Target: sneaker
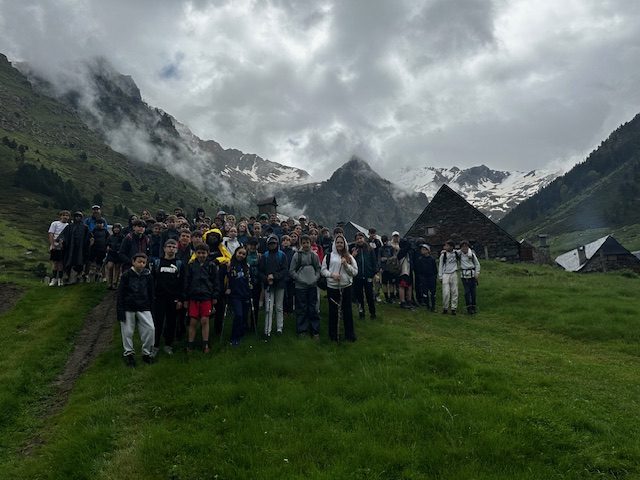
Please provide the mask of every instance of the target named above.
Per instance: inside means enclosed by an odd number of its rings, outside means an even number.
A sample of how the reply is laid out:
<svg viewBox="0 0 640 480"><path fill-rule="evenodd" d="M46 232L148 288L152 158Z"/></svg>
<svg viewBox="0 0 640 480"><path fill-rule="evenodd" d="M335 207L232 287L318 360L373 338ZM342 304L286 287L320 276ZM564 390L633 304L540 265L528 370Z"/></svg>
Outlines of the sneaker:
<svg viewBox="0 0 640 480"><path fill-rule="evenodd" d="M57 285L60 287L64 286L64 282L62 278L58 278L57 283L58 281Z"/></svg>
<svg viewBox="0 0 640 480"><path fill-rule="evenodd" d="M451 315L455 315L453 316L457 315L456 310L452 309L451 311Z"/></svg>
<svg viewBox="0 0 640 480"><path fill-rule="evenodd" d="M442 314L446 314L444 315L448 314L448 310L447 309L443 309L442 312Z"/></svg>
<svg viewBox="0 0 640 480"><path fill-rule="evenodd" d="M271 338L271 335L266 333L264 333L262 338L265 343L269 342Z"/></svg>
<svg viewBox="0 0 640 480"><path fill-rule="evenodd" d="M320 335L318 334L313 334L312 337L314 341L319 341L320 339Z"/></svg>
<svg viewBox="0 0 640 480"><path fill-rule="evenodd" d="M359 311L359 317L360 319L364 319L365 317L365 312L363 311Z"/></svg>
<svg viewBox="0 0 640 480"><path fill-rule="evenodd" d="M276 333L277 336L282 336L283 332L282 330L278 330Z"/></svg>
<svg viewBox="0 0 640 480"><path fill-rule="evenodd" d="M174 354L172 346L166 346L166 344L163 348L163 350L166 354L170 356Z"/></svg>
<svg viewBox="0 0 640 480"><path fill-rule="evenodd" d="M238 347L240 345L240 341L236 339L236 340L231 341L231 345L234 347Z"/></svg>
<svg viewBox="0 0 640 480"><path fill-rule="evenodd" d="M211 351L210 347L208 346L210 345L205 345L203 349L203 353L205 354L209 354Z"/></svg>
<svg viewBox="0 0 640 480"><path fill-rule="evenodd" d="M57 280L56 278L52 278L49 283L48 286L51 287L57 285Z"/></svg>
<svg viewBox="0 0 640 480"><path fill-rule="evenodd" d="M154 362L154 358L150 355L143 355L142 359L144 363L149 364L155 363Z"/></svg>
<svg viewBox="0 0 640 480"><path fill-rule="evenodd" d="M153 346L152 349L151 354L149 355L151 358L155 358L159 352L161 348Z"/></svg>
<svg viewBox="0 0 640 480"><path fill-rule="evenodd" d="M136 367L135 355L131 354L130 355L126 355L124 358L124 361L127 367L134 368Z"/></svg>

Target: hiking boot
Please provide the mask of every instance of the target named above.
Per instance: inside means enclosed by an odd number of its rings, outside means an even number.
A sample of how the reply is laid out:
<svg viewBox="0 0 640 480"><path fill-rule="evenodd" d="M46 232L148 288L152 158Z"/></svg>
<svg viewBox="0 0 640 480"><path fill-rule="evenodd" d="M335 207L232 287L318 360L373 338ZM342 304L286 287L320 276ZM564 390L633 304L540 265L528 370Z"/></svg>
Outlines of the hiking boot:
<svg viewBox="0 0 640 480"><path fill-rule="evenodd" d="M136 367L135 355L131 354L132 355L127 355L124 357L124 361L127 367L134 368Z"/></svg>
<svg viewBox="0 0 640 480"><path fill-rule="evenodd" d="M163 350L166 354L170 356L174 354L174 352L172 346L166 346L166 344L163 348Z"/></svg>
<svg viewBox="0 0 640 480"><path fill-rule="evenodd" d="M149 365L153 363L154 363L154 358L150 355L143 355L142 359L144 363L149 364Z"/></svg>

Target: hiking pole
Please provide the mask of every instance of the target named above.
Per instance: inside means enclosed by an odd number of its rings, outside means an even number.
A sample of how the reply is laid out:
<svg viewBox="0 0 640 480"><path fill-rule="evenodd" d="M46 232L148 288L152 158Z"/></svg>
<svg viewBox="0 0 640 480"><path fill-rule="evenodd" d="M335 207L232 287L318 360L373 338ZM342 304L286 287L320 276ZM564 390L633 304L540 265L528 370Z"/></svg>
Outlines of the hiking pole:
<svg viewBox="0 0 640 480"><path fill-rule="evenodd" d="M225 318L227 314L228 306L228 298L225 302L224 311L222 317L222 322L220 335L220 339L219 341L220 345L222 345L224 332L224 328Z"/></svg>
<svg viewBox="0 0 640 480"><path fill-rule="evenodd" d="M269 337L271 332L272 318L269 313L271 309L271 286L269 284L265 289L265 335Z"/></svg>
<svg viewBox="0 0 640 480"><path fill-rule="evenodd" d="M259 338L257 322L257 318L255 314L255 303L252 295L250 299L250 304L251 314L250 316L252 324L253 329L257 339Z"/></svg>
<svg viewBox="0 0 640 480"><path fill-rule="evenodd" d="M343 289L339 287L339 296L340 294L338 305L338 310L337 329L337 333L336 340L339 345L340 342L340 325L342 318L342 309L343 295L342 293Z"/></svg>

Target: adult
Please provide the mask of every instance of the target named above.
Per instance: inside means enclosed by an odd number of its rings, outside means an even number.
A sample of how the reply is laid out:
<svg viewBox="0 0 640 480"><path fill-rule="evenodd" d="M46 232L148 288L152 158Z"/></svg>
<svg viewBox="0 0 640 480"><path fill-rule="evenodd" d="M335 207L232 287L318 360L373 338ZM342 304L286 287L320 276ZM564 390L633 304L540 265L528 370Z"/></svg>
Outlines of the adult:
<svg viewBox="0 0 640 480"><path fill-rule="evenodd" d="M355 245L351 252L357 263L358 267L358 272L353 281L353 285L356 300L359 305L359 318L364 320L365 314L365 310L364 299L366 299L370 317L372 320L376 318L376 308L373 290L373 278L376 274L378 270L378 260L375 252L365 240L365 236L362 232L358 232L355 236Z"/></svg>
<svg viewBox="0 0 640 480"><path fill-rule="evenodd" d="M90 244L90 233L88 227L83 221L83 214L80 210L73 213L73 221L63 230L64 258L64 266L69 278L69 283L77 283L86 263L88 259ZM76 273L75 279L71 278L72 271Z"/></svg>
<svg viewBox="0 0 640 480"><path fill-rule="evenodd" d="M95 228L96 223L98 219L104 219L105 224L105 228L107 228L108 224L106 220L103 216L101 210L101 205L92 205L92 213L89 217L84 220L85 226L86 224L91 234Z"/></svg>

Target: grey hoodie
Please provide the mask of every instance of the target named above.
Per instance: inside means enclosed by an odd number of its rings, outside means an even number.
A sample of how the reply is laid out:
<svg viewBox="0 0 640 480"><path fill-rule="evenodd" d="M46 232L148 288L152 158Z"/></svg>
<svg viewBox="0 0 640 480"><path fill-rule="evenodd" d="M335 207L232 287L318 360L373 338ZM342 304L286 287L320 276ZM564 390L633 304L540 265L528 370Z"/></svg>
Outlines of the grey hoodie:
<svg viewBox="0 0 640 480"><path fill-rule="evenodd" d="M294 254L290 265L289 272L290 277L295 281L295 288L300 289L306 289L315 286L320 276L320 266L318 256L311 250L307 252L300 250Z"/></svg>

